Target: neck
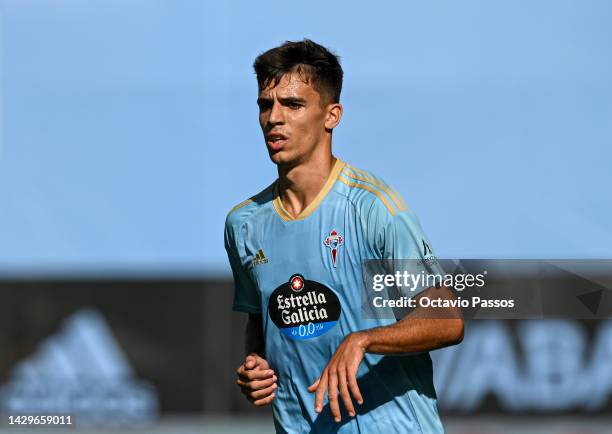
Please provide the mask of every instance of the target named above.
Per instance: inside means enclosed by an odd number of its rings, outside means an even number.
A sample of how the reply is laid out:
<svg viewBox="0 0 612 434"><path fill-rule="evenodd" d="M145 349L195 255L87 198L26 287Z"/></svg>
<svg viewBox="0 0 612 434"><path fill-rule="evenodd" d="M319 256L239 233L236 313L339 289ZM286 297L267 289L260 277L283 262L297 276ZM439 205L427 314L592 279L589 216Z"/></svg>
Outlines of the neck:
<svg viewBox="0 0 612 434"><path fill-rule="evenodd" d="M278 166L279 186L279 195L285 209L296 218L316 197L323 188L330 174L337 159L329 152L314 156L308 160L292 167L282 166Z"/></svg>

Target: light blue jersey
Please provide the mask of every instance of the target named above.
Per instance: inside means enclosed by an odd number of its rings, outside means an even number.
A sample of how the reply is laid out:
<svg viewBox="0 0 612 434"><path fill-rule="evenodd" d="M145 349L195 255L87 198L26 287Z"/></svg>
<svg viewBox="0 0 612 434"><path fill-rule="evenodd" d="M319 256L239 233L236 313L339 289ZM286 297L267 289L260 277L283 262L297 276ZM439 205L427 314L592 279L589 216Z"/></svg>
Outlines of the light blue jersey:
<svg viewBox="0 0 612 434"><path fill-rule="evenodd" d="M371 259L431 259L430 247L417 219L398 194L377 177L337 160L325 185L314 201L295 219L284 208L278 195L277 182L255 196L237 206L228 214L225 230L225 241L235 281L234 310L262 314L265 339L265 356L278 378L278 388L272 405L277 433L444 433L437 411L436 396L433 384L431 360L428 353L406 356L365 354L358 373L358 383L364 399L363 405L355 405L357 416L350 418L341 404L342 422L334 423L326 398L323 410L319 415L314 410L314 394L306 390L320 375L344 337L352 332L395 323L395 319L365 319L362 313L362 262Z"/></svg>

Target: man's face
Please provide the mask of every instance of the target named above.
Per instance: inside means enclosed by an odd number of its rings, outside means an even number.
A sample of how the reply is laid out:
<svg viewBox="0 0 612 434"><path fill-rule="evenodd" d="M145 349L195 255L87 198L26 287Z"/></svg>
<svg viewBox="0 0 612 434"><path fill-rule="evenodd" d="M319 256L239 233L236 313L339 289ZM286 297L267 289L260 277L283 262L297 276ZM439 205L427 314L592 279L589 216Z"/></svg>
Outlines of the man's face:
<svg viewBox="0 0 612 434"><path fill-rule="evenodd" d="M284 76L275 87L269 86L261 91L257 101L259 108L259 120L266 142L267 147L271 160L278 165L294 165L307 159L323 141L326 129L326 121L328 117L327 107L322 106L320 94L297 73L292 73Z"/></svg>

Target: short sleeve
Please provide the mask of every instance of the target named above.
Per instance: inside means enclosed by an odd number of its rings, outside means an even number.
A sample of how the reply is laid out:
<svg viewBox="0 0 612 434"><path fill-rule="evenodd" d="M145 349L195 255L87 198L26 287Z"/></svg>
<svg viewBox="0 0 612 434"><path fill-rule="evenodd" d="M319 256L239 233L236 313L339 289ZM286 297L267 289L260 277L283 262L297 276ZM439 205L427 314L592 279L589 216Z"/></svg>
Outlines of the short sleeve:
<svg viewBox="0 0 612 434"><path fill-rule="evenodd" d="M261 314L261 307L260 296L254 283L245 266L242 262L239 250L240 241L238 236L236 236L235 230L231 224L227 221L225 231L225 247L232 271L234 282L234 296L232 310L237 311L257 314Z"/></svg>
<svg viewBox="0 0 612 434"><path fill-rule="evenodd" d="M384 228L382 251L383 258L388 259L430 259L434 254L431 245L424 232L416 215L411 210L405 210L390 218Z"/></svg>
<svg viewBox="0 0 612 434"><path fill-rule="evenodd" d="M389 218L384 227L381 234L378 238L379 242L379 249L382 259L390 260L394 270L402 269L415 274L444 275L444 272L437 259L429 241L423 230L419 221L415 214L409 210L404 210ZM422 286L408 295L413 296L424 290L427 286Z"/></svg>

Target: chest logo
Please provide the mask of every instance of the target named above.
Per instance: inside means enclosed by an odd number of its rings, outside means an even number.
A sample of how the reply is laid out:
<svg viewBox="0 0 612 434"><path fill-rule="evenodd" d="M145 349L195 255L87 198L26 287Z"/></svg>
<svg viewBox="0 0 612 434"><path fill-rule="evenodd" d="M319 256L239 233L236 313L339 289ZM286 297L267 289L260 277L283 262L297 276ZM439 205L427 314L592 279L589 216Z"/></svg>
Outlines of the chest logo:
<svg viewBox="0 0 612 434"><path fill-rule="evenodd" d="M326 237L323 242L326 247L330 248L330 250L333 266L336 267L337 263L338 252L338 248L343 245L344 241L343 237L334 229L330 232L329 236Z"/></svg>
<svg viewBox="0 0 612 434"><path fill-rule="evenodd" d="M278 327L280 332L287 337L294 340L303 340L318 337L330 331L338 322L341 312L340 300L333 290L319 282L305 279L301 274L295 274L290 277L289 281L282 284L272 292L268 304L268 313L273 323Z"/></svg>

